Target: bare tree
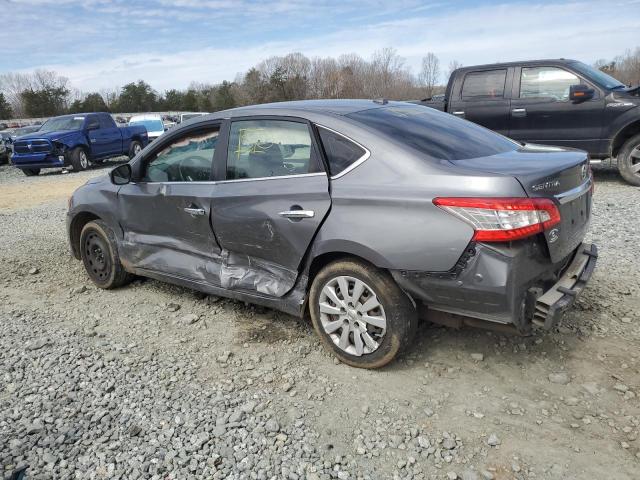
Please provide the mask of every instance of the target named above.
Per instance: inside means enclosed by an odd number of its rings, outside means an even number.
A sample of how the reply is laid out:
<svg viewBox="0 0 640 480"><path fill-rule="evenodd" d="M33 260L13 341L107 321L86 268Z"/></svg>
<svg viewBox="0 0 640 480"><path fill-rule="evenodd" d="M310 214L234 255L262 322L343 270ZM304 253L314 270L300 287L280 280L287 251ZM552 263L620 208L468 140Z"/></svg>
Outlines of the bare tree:
<svg viewBox="0 0 640 480"><path fill-rule="evenodd" d="M452 60L449 64L448 69L449 67L448 73L448 77L450 77L453 72L457 69L463 67L462 63L461 63L456 60Z"/></svg>
<svg viewBox="0 0 640 480"><path fill-rule="evenodd" d="M430 97L434 94L434 89L438 83L440 78L439 59L433 52L428 52L427 55L422 58L422 63L421 70L418 77L420 82L425 88L427 96Z"/></svg>

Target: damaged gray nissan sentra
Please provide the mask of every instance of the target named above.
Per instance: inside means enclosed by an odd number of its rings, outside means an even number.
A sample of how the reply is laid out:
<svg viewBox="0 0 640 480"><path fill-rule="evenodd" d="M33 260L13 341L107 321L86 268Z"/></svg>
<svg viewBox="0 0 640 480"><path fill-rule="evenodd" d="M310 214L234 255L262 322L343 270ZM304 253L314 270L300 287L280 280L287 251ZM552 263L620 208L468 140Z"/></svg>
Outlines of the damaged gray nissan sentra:
<svg viewBox="0 0 640 480"><path fill-rule="evenodd" d="M387 364L413 340L418 317L427 311L452 313L471 324L490 323L527 334L536 325L550 330L579 294L594 271L597 247L583 242L591 214L592 177L586 152L534 145L522 145L472 123L426 107L397 102L358 100L324 100L281 103L239 108L196 118L166 133L127 163L77 189L70 200L67 225L72 254L83 262L93 283L106 289L122 286L138 274L213 294L259 304L302 317L307 311L322 342L343 362L357 367L374 368Z"/></svg>

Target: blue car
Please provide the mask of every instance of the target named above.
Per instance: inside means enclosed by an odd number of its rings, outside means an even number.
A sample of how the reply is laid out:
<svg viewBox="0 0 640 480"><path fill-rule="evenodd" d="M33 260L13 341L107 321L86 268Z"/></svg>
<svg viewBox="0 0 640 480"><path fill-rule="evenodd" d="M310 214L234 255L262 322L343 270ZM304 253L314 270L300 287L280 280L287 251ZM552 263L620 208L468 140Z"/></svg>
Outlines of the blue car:
<svg viewBox="0 0 640 480"><path fill-rule="evenodd" d="M86 113L53 117L43 124L37 132L22 136L14 142L11 161L14 166L22 170L25 175L30 176L38 175L43 168L73 167L74 172L87 169L91 162L99 162L108 158L126 155L133 159L148 143L148 135L145 126L118 127L109 113Z"/></svg>

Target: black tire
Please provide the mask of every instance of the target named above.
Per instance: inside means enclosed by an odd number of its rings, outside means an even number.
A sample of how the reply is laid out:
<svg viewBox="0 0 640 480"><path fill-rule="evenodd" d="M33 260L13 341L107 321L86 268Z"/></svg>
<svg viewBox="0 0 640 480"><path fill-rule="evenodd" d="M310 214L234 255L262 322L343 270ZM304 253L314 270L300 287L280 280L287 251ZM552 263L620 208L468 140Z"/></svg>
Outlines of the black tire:
<svg viewBox="0 0 640 480"><path fill-rule="evenodd" d="M102 220L95 220L86 224L81 231L79 248L82 260L91 280L99 287L105 289L112 289L125 285L133 279L133 275L126 271L120 261L115 236L112 230Z"/></svg>
<svg viewBox="0 0 640 480"><path fill-rule="evenodd" d="M617 158L619 172L625 181L635 186L640 186L640 134L632 137L626 141L618 153Z"/></svg>
<svg viewBox="0 0 640 480"><path fill-rule="evenodd" d="M70 154L71 162L74 171L83 171L87 169L90 165L88 153L81 147L77 147L72 150Z"/></svg>
<svg viewBox="0 0 640 480"><path fill-rule="evenodd" d="M129 155L129 159L133 159L142 149L142 144L138 141L135 140L131 142L128 157Z"/></svg>
<svg viewBox="0 0 640 480"><path fill-rule="evenodd" d="M370 264L353 260L338 260L324 267L314 278L309 295L309 308L313 326L325 347L334 353L342 362L354 367L374 369L384 366L409 347L415 336L418 320L417 312L409 298L398 286L388 272L378 269ZM386 319L386 330L382 338L375 337L379 346L374 350L359 356L349 353L338 346L323 327L320 309L320 301L323 289L339 277L347 277L364 282L372 291L382 308L379 312L383 312ZM351 303L351 313L354 314L356 303L361 305L369 296L359 296L359 300ZM325 318L335 321L341 320L338 315L329 315ZM366 330L372 338L375 334L375 326L372 331ZM352 293L355 285L349 285L348 290ZM348 333L349 338L353 340L353 333ZM372 329L371 325L367 324L366 329ZM341 334L345 330L340 328Z"/></svg>
<svg viewBox="0 0 640 480"><path fill-rule="evenodd" d="M29 169L22 169L23 174L27 176L36 176L40 174L41 169L39 168L33 168Z"/></svg>

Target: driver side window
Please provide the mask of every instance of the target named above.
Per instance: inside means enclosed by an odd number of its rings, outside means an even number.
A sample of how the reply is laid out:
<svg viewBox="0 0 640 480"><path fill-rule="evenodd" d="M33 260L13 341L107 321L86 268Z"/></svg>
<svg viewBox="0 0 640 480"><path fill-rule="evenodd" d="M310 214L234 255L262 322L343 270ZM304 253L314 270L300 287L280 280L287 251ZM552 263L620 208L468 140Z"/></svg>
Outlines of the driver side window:
<svg viewBox="0 0 640 480"><path fill-rule="evenodd" d="M569 98L570 87L580 83L578 77L563 69L555 67L523 67L521 75L520 98L530 98L549 97L559 101L567 101Z"/></svg>
<svg viewBox="0 0 640 480"><path fill-rule="evenodd" d="M157 152L147 165L142 182L180 182L209 181L211 175L213 159L219 133L219 127L208 127L208 128L190 132L182 137L173 141Z"/></svg>

